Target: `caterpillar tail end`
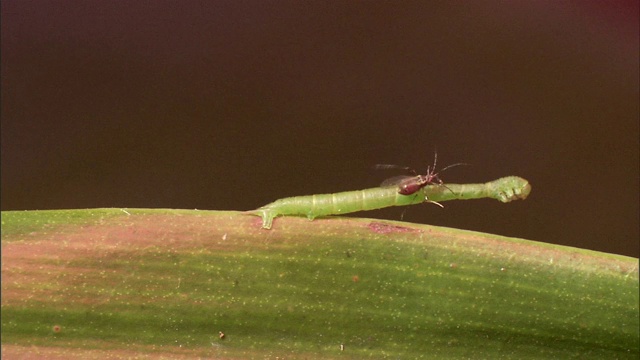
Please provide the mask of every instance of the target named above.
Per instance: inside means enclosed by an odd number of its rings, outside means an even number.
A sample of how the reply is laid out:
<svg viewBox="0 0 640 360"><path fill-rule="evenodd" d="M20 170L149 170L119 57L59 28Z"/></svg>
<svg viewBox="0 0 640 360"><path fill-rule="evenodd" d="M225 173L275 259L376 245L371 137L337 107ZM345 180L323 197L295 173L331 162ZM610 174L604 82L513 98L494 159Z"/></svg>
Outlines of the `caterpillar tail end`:
<svg viewBox="0 0 640 360"><path fill-rule="evenodd" d="M244 214L259 216L262 218L262 228L265 229L271 229L273 221L276 215L267 209L255 209L257 210L253 210L244 212Z"/></svg>

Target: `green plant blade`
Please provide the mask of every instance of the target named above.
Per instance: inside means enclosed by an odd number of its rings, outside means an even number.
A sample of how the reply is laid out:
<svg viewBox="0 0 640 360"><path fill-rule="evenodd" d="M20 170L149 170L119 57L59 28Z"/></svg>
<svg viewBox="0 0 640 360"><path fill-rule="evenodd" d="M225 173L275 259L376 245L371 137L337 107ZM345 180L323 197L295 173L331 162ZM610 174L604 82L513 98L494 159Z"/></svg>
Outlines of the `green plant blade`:
<svg viewBox="0 0 640 360"><path fill-rule="evenodd" d="M18 352L60 353L69 358L129 357L156 354L170 357L374 359L537 358L638 358L639 352L638 259L460 230L396 222L338 217L309 220L296 217L282 217L271 231L262 230L260 218L235 212L121 209L15 212L2 212L2 355Z"/></svg>

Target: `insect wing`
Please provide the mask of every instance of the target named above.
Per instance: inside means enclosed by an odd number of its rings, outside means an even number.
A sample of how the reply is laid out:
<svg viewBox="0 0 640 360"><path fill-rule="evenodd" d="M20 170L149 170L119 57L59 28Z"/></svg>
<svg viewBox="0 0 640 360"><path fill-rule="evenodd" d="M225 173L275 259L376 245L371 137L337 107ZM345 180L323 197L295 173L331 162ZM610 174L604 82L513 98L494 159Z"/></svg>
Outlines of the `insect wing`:
<svg viewBox="0 0 640 360"><path fill-rule="evenodd" d="M411 169L408 167L391 164L376 164L374 167L375 169L380 170L397 169L410 171Z"/></svg>
<svg viewBox="0 0 640 360"><path fill-rule="evenodd" d="M414 181L415 177L416 176L399 175L401 176L397 176L389 178L383 181L380 186L383 187L396 186L400 185Z"/></svg>

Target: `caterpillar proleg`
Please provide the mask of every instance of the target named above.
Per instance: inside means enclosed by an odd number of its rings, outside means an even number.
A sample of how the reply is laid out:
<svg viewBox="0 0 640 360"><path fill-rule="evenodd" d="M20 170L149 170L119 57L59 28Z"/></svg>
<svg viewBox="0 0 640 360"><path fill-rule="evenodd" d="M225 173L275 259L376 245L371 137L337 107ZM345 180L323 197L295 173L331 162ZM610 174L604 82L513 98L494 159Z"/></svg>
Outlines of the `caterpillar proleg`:
<svg viewBox="0 0 640 360"><path fill-rule="evenodd" d="M256 215L262 217L262 228L270 230L274 218L278 216L287 215L305 216L310 220L323 216L344 214L348 213L378 209L387 207L411 205L426 202L439 202L451 200L463 200L485 198L492 198L505 203L519 199L525 199L531 191L531 186L527 180L513 175L482 184L448 184L425 185L408 195L400 193L397 186L381 187L354 191L283 198L254 210L245 212L247 214Z"/></svg>

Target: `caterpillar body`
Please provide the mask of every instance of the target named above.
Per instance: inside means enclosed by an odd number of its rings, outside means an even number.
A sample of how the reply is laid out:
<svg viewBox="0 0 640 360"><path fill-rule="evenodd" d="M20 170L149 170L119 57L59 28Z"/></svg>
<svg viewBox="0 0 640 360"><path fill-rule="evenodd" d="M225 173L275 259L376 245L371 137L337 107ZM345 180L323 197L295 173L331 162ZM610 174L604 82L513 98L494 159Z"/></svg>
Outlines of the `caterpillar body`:
<svg viewBox="0 0 640 360"><path fill-rule="evenodd" d="M531 186L526 179L514 176L510 176L482 184L468 184L424 185L409 195L405 195L400 192L397 186L381 187L354 191L283 198L254 210L245 212L247 214L260 216L262 220L262 228L268 229L272 228L273 219L278 216L289 215L305 216L310 220L323 216L343 214L377 209L394 206L403 206L429 202L486 198L493 198L505 203L513 200L524 199L530 194Z"/></svg>

